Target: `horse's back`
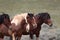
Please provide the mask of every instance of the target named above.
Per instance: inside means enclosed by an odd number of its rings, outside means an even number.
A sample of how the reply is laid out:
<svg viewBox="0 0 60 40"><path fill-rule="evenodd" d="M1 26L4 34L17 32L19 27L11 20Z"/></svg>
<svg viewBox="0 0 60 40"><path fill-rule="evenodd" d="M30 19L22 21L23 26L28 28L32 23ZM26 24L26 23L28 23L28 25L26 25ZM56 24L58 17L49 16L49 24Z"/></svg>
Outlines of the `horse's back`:
<svg viewBox="0 0 60 40"><path fill-rule="evenodd" d="M23 20L24 20L27 15L27 13L22 13L24 14L19 14L15 15L11 22L11 23L15 22L18 23L16 21L20 22L19 23Z"/></svg>

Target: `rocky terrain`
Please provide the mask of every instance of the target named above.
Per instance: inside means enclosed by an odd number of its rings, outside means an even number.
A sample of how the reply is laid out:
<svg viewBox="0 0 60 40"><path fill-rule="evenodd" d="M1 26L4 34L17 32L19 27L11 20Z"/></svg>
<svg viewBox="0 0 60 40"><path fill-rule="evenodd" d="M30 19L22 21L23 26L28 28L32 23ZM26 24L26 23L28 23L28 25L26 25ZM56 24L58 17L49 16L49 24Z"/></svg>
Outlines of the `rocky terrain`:
<svg viewBox="0 0 60 40"><path fill-rule="evenodd" d="M54 25L51 27L46 24L44 24L41 26L42 28L40 32L40 35L39 40L60 40L60 28L58 28L55 26ZM30 40L29 35L22 35L22 36L21 40L29 40L29 38ZM5 37L4 40L9 40L9 37ZM36 38L34 34L34 39L32 40L36 40Z"/></svg>

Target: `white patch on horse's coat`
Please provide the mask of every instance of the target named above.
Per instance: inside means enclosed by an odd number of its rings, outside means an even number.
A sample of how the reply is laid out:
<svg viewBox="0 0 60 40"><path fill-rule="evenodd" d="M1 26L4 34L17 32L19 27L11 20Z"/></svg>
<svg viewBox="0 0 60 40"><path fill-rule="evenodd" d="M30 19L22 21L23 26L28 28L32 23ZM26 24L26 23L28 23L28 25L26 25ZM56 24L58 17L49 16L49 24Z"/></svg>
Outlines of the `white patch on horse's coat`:
<svg viewBox="0 0 60 40"><path fill-rule="evenodd" d="M14 20L10 23L15 23L13 24L18 25L19 21L16 19Z"/></svg>
<svg viewBox="0 0 60 40"><path fill-rule="evenodd" d="M24 19L25 19L27 23L27 19L26 18L28 14L26 13L22 14L24 13L21 14L17 14L11 22L11 23L15 23L15 25L18 25L19 24L19 20Z"/></svg>
<svg viewBox="0 0 60 40"><path fill-rule="evenodd" d="M25 18L24 16L26 23L28 23L27 20L27 18L26 18L28 14L27 12L25 16Z"/></svg>
<svg viewBox="0 0 60 40"><path fill-rule="evenodd" d="M26 23L28 23L27 20L26 16L25 19Z"/></svg>
<svg viewBox="0 0 60 40"><path fill-rule="evenodd" d="M27 18L26 18L28 14L29 13L23 13L25 14L21 14L24 18L26 22L27 23L28 23L27 20ZM30 28L30 27L29 23L26 27L26 31L29 32Z"/></svg>
<svg viewBox="0 0 60 40"><path fill-rule="evenodd" d="M28 23L27 20L27 18L26 18L28 14L29 13L22 13L19 15L17 16L21 16L25 19L26 23Z"/></svg>
<svg viewBox="0 0 60 40"><path fill-rule="evenodd" d="M26 31L29 32L30 28L30 27L29 23L26 27Z"/></svg>
<svg viewBox="0 0 60 40"><path fill-rule="evenodd" d="M13 32L12 36L12 40L15 40L15 37Z"/></svg>
<svg viewBox="0 0 60 40"><path fill-rule="evenodd" d="M17 26L18 26L21 21L21 20L25 19L26 23L28 24L26 27L26 29L27 33L30 29L30 26L27 21L27 18L26 18L28 14L29 13L20 13L22 14L17 14L11 22L12 23L14 23L16 27Z"/></svg>

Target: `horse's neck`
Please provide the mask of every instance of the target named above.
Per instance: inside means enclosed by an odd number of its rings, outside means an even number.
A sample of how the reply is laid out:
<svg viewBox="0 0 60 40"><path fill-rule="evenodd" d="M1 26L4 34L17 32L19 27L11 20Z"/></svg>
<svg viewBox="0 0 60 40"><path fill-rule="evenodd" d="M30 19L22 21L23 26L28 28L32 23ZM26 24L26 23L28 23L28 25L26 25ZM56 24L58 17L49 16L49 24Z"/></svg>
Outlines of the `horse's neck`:
<svg viewBox="0 0 60 40"><path fill-rule="evenodd" d="M7 26L4 22L3 24L4 26L8 28L9 28L8 25Z"/></svg>
<svg viewBox="0 0 60 40"><path fill-rule="evenodd" d="M3 24L0 25L2 27L7 27Z"/></svg>
<svg viewBox="0 0 60 40"><path fill-rule="evenodd" d="M0 27L0 31L2 30L9 29L3 24L1 24Z"/></svg>

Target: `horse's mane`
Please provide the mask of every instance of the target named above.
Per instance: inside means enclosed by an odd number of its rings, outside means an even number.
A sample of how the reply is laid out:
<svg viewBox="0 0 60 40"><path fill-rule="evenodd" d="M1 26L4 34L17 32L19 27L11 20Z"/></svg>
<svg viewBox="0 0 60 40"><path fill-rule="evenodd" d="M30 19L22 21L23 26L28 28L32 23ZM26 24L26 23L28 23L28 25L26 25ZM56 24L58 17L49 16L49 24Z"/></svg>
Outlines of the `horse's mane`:
<svg viewBox="0 0 60 40"><path fill-rule="evenodd" d="M1 25L4 21L4 18L10 19L8 14L7 14L3 12L0 14L0 23Z"/></svg>
<svg viewBox="0 0 60 40"><path fill-rule="evenodd" d="M37 13L39 14L37 15L43 19L50 19L51 18L49 13Z"/></svg>
<svg viewBox="0 0 60 40"><path fill-rule="evenodd" d="M4 23L3 22L3 18L1 14L0 16L0 24Z"/></svg>
<svg viewBox="0 0 60 40"><path fill-rule="evenodd" d="M3 18L11 19L9 18L11 17L7 14L4 13L2 14Z"/></svg>

